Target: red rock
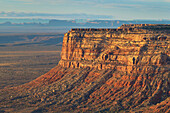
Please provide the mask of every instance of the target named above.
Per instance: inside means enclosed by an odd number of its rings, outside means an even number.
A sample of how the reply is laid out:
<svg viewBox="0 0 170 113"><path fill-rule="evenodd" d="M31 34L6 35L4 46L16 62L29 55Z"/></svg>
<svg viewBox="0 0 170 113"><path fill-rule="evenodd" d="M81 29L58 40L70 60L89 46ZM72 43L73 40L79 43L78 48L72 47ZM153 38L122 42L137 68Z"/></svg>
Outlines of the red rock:
<svg viewBox="0 0 170 113"><path fill-rule="evenodd" d="M10 96L8 94L2 102L0 100L0 106L3 110L5 104L10 106L7 108L14 107L11 105L22 106L17 109L27 106L25 105L36 106L36 108L32 108L32 112L40 111L57 112L95 112L109 110L112 112L121 112L122 109L125 112L170 112L169 94L170 96L169 85L170 81L169 80L169 43L170 37L169 25L161 25L139 24L133 25L123 25L118 29L73 29L64 35L61 59L58 65L47 73L28 83L11 89L5 89L1 92L9 91ZM39 103L43 97L43 103ZM40 96L34 96L38 94ZM12 94L12 98L9 98ZM16 102L21 101L22 103ZM31 102L36 104L31 104Z"/></svg>

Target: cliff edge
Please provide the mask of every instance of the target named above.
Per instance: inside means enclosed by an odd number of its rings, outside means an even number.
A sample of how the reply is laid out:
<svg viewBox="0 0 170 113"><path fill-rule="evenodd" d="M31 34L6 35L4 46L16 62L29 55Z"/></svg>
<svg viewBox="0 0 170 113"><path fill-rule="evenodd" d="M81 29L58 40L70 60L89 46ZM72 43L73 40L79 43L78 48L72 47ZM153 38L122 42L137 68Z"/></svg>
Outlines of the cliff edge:
<svg viewBox="0 0 170 113"><path fill-rule="evenodd" d="M64 34L61 59L58 65L50 71L31 82L17 87L2 90L0 95L7 94L0 98L0 110L4 112L12 111L23 112L25 111L34 113L39 112L151 112L156 113L162 112L169 113L170 111L170 61L170 25L134 24L129 25L123 25L117 29L72 29Z"/></svg>

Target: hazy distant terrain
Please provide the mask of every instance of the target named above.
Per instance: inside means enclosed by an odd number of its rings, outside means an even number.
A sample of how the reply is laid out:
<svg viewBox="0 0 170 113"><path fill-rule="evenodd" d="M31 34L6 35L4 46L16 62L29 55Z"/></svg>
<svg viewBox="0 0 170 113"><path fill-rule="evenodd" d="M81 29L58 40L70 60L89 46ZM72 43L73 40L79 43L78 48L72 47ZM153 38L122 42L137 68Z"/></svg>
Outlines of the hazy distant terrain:
<svg viewBox="0 0 170 113"><path fill-rule="evenodd" d="M61 45L62 43L63 37L63 33L10 33L12 34L5 33L1 33L0 36L0 45L1 47L6 46L13 46L28 45L33 45L37 44L46 45Z"/></svg>
<svg viewBox="0 0 170 113"><path fill-rule="evenodd" d="M14 86L26 83L49 71L49 70L57 65L59 60L60 60L60 53L62 45L63 35L63 33L33 33L35 34L29 33L17 33L13 34L2 33L4 34L0 34L0 89L5 87L8 86Z"/></svg>
<svg viewBox="0 0 170 113"><path fill-rule="evenodd" d="M69 30L70 29L72 28L70 28L62 27L64 28L60 27L50 26L51 27L45 26L8 26L0 25L0 33L38 33L36 32L41 33L52 33L61 32L65 32Z"/></svg>
<svg viewBox="0 0 170 113"><path fill-rule="evenodd" d="M47 20L39 19L35 19L37 20L31 19L8 19L7 17L6 21L4 18L0 18L0 33L37 33L47 33L66 32L72 28L116 28L122 25L123 24L170 24L170 20L95 20L81 19L69 20L65 20L45 19Z"/></svg>

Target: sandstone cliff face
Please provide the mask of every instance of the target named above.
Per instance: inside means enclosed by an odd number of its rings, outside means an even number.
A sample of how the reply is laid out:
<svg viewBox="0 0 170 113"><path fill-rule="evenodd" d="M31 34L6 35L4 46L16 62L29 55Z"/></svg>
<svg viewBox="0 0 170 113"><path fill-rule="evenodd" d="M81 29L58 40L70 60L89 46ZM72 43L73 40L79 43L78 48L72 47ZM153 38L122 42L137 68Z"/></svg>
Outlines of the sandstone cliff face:
<svg viewBox="0 0 170 113"><path fill-rule="evenodd" d="M126 28L126 30L123 25L122 28L116 29L107 29L104 31L101 29L73 29L64 35L62 51L61 60L59 64L65 67L69 67L82 68L86 67L102 69L115 69L120 70L124 69L124 71L130 72L133 67L144 66L148 65L149 66L158 66L165 65L169 64L169 42L170 37L167 33L163 34L161 32L155 31L153 34L153 31L149 30L133 28L132 30Z"/></svg>
<svg viewBox="0 0 170 113"><path fill-rule="evenodd" d="M50 71L31 82L14 88L2 90L1 95L6 94L6 98L0 98L0 110L7 111L15 111L22 112L26 110L33 113L38 112L101 112L109 111L114 112L150 112L157 113L162 112L169 113L170 111L170 61L170 26L166 25L145 25L124 25L117 29L73 29L64 35L61 59L58 66L57 66ZM14 104L19 107L13 107Z"/></svg>

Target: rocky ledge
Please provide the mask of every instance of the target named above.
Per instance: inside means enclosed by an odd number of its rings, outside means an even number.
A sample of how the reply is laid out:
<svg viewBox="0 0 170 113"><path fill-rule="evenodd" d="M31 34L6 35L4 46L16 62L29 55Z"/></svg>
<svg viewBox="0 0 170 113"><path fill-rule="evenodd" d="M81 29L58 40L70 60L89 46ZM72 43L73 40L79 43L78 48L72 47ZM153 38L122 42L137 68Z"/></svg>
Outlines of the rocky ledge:
<svg viewBox="0 0 170 113"><path fill-rule="evenodd" d="M113 112L131 112L138 113L142 112L153 113L158 113L162 112L169 113L170 111L170 36L170 25L134 24L130 25L123 25L117 29L73 29L64 35L61 59L57 66L47 73L30 82L20 86L12 88L7 88L0 91L0 112L29 112L33 113L42 112Z"/></svg>

